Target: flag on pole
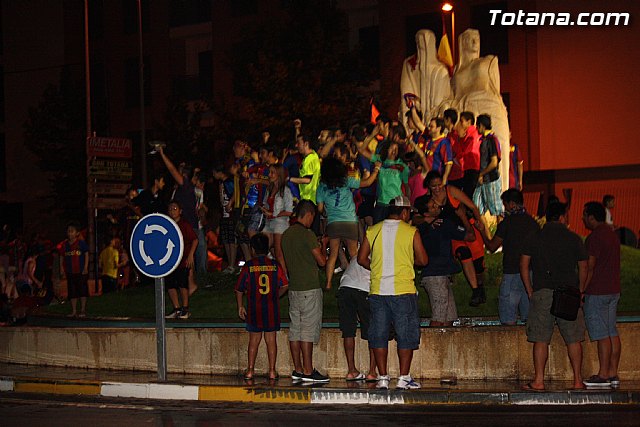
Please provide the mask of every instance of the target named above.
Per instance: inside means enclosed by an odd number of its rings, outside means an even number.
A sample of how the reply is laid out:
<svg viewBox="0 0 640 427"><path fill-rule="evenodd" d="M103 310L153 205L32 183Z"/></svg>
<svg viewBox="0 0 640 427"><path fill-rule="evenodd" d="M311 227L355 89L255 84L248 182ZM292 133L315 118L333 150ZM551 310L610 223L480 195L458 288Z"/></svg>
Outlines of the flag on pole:
<svg viewBox="0 0 640 427"><path fill-rule="evenodd" d="M438 50L437 56L440 61L447 66L451 70L453 66L453 59L447 34L445 33L442 37L439 45Z"/></svg>
<svg viewBox="0 0 640 427"><path fill-rule="evenodd" d="M375 124L377 119L380 114L380 113L374 102L373 97L370 100L370 120L372 124Z"/></svg>

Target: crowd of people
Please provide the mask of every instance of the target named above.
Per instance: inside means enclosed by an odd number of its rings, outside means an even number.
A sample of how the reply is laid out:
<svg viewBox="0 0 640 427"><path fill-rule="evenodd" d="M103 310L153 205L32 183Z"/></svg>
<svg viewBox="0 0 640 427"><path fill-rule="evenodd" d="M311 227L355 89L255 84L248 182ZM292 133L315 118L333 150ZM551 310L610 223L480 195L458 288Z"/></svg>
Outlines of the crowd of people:
<svg viewBox="0 0 640 427"><path fill-rule="evenodd" d="M166 317L189 319L189 296L198 289L197 276L211 265L212 254L222 274L239 275L235 289L239 315L250 334L246 380L253 379L257 350L263 336L267 345L270 379L277 379L275 332L280 329L279 298L288 292L290 321L289 338L294 381L325 382L330 380L313 366L313 346L320 341L324 290L331 290L335 275L343 271L337 293L340 322L348 368L347 381L374 381L381 390L390 386L387 364L389 339L396 339L400 373L395 387L408 390L421 387L410 374L413 352L421 345L416 276L430 298L432 326L451 326L458 317L453 291L453 275L462 271L473 293L468 305L476 307L486 302L484 284L484 253L502 248L504 273L499 294L499 322L511 325L526 321L528 340L534 343L535 379L525 387L535 390L544 389L543 376L548 346L555 323L560 327L575 374L574 387L616 385L621 345L614 326L619 290L619 245L616 254L604 205L594 202L585 206L584 224L594 232L585 245L566 226L566 204L549 202L543 230L524 208L522 189L522 159L516 146L511 147L511 188L502 190L499 165L503 154L489 115L446 110L443 116L424 121L415 105L408 105L407 128L381 114L369 126L354 125L347 131L337 126L313 134L298 120L293 121L294 140L283 148L270 142L268 133L252 148L242 138L234 141L230 155L212 166L210 173L183 163L176 166L161 146L156 147L165 168L154 176L153 184L139 193L133 189L127 192L126 206L108 221L117 224L100 256L103 293L116 290L129 263L126 248L136 220L152 212L167 213L180 227L186 247L179 267L165 280L173 309ZM585 326L582 314L574 321L561 320L549 314L550 297L560 284L577 287L586 295L584 311L590 336L599 343L600 371L583 383L580 373ZM67 277L73 316L86 316L88 250L75 223L68 226L68 239L59 245L61 271ZM14 242L11 251L31 291L46 288L48 257L53 248L28 250ZM354 364L355 339L358 322L370 349L369 371L365 375ZM491 236L485 218L486 211L497 218L497 231ZM171 197L165 197L165 172L172 178ZM319 267L325 269L326 282L320 283Z"/></svg>
<svg viewBox="0 0 640 427"><path fill-rule="evenodd" d="M347 133L337 129L322 132L316 140L300 129L296 121L296 145L280 156L276 149L267 145L259 148L259 159L254 165L246 154L248 147L238 140L234 148L235 157L220 173L220 197L226 213L228 231L223 239L226 248L234 252L239 224L245 225L249 238L266 236L277 264L267 267L279 271L272 281L259 273L262 267L244 267L236 288L239 311L254 339L250 340L247 379L252 379L261 330L268 343L270 378L275 378L275 341L266 337L278 329L278 297L289 289L290 341L294 381L323 382L330 380L313 368L312 347L319 340L322 315L322 287L317 276L318 266L326 269L325 289L330 289L338 258L343 272L337 294L348 369L346 380L376 381L378 388L388 388L390 380L387 372L388 342L392 336L397 342L400 371L396 386L404 390L421 387L410 375L411 357L420 344L420 335L415 270L420 268L420 282L430 298L432 326L451 326L458 316L452 288L454 274L463 271L473 291L470 305L475 307L487 301L483 281L485 251L503 250L503 275L499 298L499 319L504 326L526 321L529 340L534 343L535 379L524 387L535 390L542 388L545 356L556 321L565 339L576 378L573 387L616 385L620 346L615 327L615 313L619 291L619 259L603 259L602 242L587 246L594 250L588 275L578 274L586 250L579 238L566 227L566 206L557 200L548 204L544 229L525 210L522 189L522 162L513 146L512 187L502 192L499 177L500 145L491 129L491 117L464 112L446 111L444 118L432 118L426 127L414 106L408 109L409 136L402 127L381 116L369 130L356 126ZM589 334L610 355L602 360L599 373L584 381L580 375L584 320L564 321L549 314L550 297L560 283L575 287L599 302L584 307ZM361 373L353 362L357 322L370 348L369 373ZM539 254L550 253L549 245L559 252L552 259L562 273L550 280ZM594 214L591 205L605 206L594 202L585 207L585 226L602 231L599 212ZM244 205L243 188L256 186L259 197ZM491 235L485 222L485 211L497 217L497 231ZM261 225L263 214L267 221L284 217L278 230ZM562 231L553 242L544 237L558 227ZM602 272L617 268L618 279ZM614 233L610 226L605 225L609 240ZM565 333L567 324L571 324L572 334ZM572 259L564 253L581 253ZM247 310L243 304L243 293L247 298Z"/></svg>

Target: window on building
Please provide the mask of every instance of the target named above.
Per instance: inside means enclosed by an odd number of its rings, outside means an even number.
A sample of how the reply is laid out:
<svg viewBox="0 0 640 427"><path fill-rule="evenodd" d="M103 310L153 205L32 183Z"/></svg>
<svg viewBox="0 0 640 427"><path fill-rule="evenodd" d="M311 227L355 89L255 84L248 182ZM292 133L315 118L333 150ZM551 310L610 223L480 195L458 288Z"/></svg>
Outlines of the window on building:
<svg viewBox="0 0 640 427"><path fill-rule="evenodd" d="M7 166L6 161L6 151L5 134L0 132L0 192L6 192L7 190L6 167Z"/></svg>
<svg viewBox="0 0 640 427"><path fill-rule="evenodd" d="M104 34L104 25L103 21L104 11L104 0L92 0L88 2L89 34L91 40L98 40L103 38Z"/></svg>
<svg viewBox="0 0 640 427"><path fill-rule="evenodd" d="M508 2L497 2L493 3L483 4L471 7L471 27L480 31L480 56L493 55L497 55L500 63L505 64L509 63L509 46L508 31L506 26L499 25L491 26L491 19L490 10L495 9L506 11L508 10Z"/></svg>
<svg viewBox="0 0 640 427"><path fill-rule="evenodd" d="M109 128L109 103L107 97L107 79L105 67L104 63L91 63L91 95L92 129L99 135L105 135Z"/></svg>
<svg viewBox="0 0 640 427"><path fill-rule="evenodd" d="M208 51L200 52L198 56L199 66L199 87L201 95L209 98L213 96L213 60L212 51Z"/></svg>
<svg viewBox="0 0 640 427"><path fill-rule="evenodd" d="M379 26L372 26L360 28L359 33L359 44L362 50L363 58L367 66L372 70L372 74L379 75L380 61Z"/></svg>
<svg viewBox="0 0 640 427"><path fill-rule="evenodd" d="M422 29L427 29L432 31L436 36L438 42L442 33L442 19L440 13L425 13L406 17L405 24L406 57L410 56L416 53L417 50L415 40L415 36L418 31Z"/></svg>
<svg viewBox="0 0 640 427"><path fill-rule="evenodd" d="M150 0L122 0L123 12L124 30L125 34L134 34L138 33L138 23L139 19L138 12L138 2L141 2L141 8L142 28L143 32L149 31L150 15Z"/></svg>
<svg viewBox="0 0 640 427"><path fill-rule="evenodd" d="M0 123L3 123L5 119L5 101L4 80L4 66L0 64Z"/></svg>
<svg viewBox="0 0 640 427"><path fill-rule="evenodd" d="M139 57L134 57L126 60L125 65L124 80L125 78L125 107L140 107L139 62ZM151 84L151 64L149 56L144 56L144 102L145 106L150 106L152 101Z"/></svg>
<svg viewBox="0 0 640 427"><path fill-rule="evenodd" d="M0 55L4 54L3 53L3 44L4 46L3 39L3 32L2 19L0 19ZM2 2L0 2L0 18L3 16L2 11Z"/></svg>
<svg viewBox="0 0 640 427"><path fill-rule="evenodd" d="M175 27L179 26L197 24L211 21L212 17L212 0L170 0L169 9L169 23L170 27Z"/></svg>
<svg viewBox="0 0 640 427"><path fill-rule="evenodd" d="M231 0L230 2L232 17L240 17L253 15L257 14L258 4L257 0Z"/></svg>

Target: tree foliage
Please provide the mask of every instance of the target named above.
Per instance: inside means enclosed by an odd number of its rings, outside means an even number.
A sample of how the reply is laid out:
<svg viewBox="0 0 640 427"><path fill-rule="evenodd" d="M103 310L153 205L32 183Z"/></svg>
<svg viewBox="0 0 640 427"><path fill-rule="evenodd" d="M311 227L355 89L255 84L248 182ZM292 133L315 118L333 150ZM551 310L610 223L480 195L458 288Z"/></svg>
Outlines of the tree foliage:
<svg viewBox="0 0 640 427"><path fill-rule="evenodd" d="M351 120L366 118L368 93L365 88L369 81L371 72L358 57L359 52L349 52L347 18L345 13L335 8L334 2L314 0L310 1L290 1L286 10L280 17L245 29L245 38L230 51L231 63L235 78L234 92L246 100L240 115L252 118L245 129L256 132L264 128L273 129L290 129L293 118L301 117L306 127L317 128Z"/></svg>
<svg viewBox="0 0 640 427"><path fill-rule="evenodd" d="M50 174L53 193L50 197L50 205L53 212L69 219L84 219L86 215L87 195L86 182L85 113L83 92L78 82L74 82L63 74L59 85L49 85L45 90L39 104L29 109L27 119L24 125L25 145L37 156L39 168Z"/></svg>

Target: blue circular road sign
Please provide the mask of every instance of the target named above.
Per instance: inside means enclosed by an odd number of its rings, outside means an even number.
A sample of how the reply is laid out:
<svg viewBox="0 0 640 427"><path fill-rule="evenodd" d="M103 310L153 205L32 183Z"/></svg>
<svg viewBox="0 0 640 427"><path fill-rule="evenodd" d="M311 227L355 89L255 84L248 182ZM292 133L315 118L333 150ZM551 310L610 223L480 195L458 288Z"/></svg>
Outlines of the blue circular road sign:
<svg viewBox="0 0 640 427"><path fill-rule="evenodd" d="M135 226L132 233L130 243L130 254L135 265L145 276L156 278L165 277L174 271L178 266L182 258L184 247L183 236L177 224L166 215L154 213L143 217Z"/></svg>

